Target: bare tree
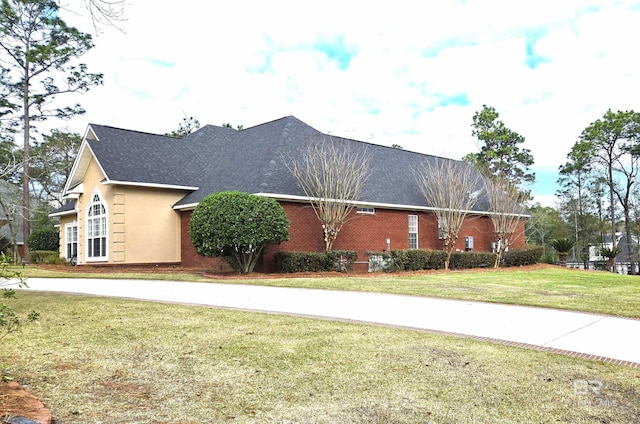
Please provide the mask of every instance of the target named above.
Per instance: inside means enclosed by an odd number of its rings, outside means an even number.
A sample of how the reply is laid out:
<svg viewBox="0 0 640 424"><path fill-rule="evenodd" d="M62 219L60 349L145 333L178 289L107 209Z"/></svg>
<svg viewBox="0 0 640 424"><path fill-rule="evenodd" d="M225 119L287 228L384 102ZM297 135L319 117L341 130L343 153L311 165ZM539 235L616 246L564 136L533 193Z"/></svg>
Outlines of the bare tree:
<svg viewBox="0 0 640 424"><path fill-rule="evenodd" d="M523 209L522 204L528 197L528 193L524 193L518 190L518 187L505 179L495 177L485 179L485 189L489 204L489 215L494 227L494 233L496 260L494 267L498 267L505 252L509 247L522 234L515 234L523 215Z"/></svg>
<svg viewBox="0 0 640 424"><path fill-rule="evenodd" d="M347 142L329 138L310 142L297 156L293 156L284 162L310 201L315 213L322 225L326 250L330 251L342 227L355 207L355 203L359 198L369 173L369 156L365 148L356 149Z"/></svg>
<svg viewBox="0 0 640 424"><path fill-rule="evenodd" d="M102 28L111 26L122 31L122 30L118 25L118 23L124 21L124 12L125 0L82 0L82 6L89 11L94 29L95 33L98 34L102 32Z"/></svg>
<svg viewBox="0 0 640 424"><path fill-rule="evenodd" d="M434 158L434 160L425 160L420 169L414 171L417 183L429 206L435 208L435 214L442 232L442 238L446 254L445 269L449 268L450 259L455 247L460 231L469 212L473 209L482 190L480 175L469 163L441 158Z"/></svg>

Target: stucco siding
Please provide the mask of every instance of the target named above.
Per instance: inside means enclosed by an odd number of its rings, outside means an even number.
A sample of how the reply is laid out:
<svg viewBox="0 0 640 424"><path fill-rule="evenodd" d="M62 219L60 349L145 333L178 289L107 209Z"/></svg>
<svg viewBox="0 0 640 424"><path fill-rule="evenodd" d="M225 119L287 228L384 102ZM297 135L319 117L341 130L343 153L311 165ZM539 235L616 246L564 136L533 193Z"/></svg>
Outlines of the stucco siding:
<svg viewBox="0 0 640 424"><path fill-rule="evenodd" d="M61 255L64 256L65 240L64 225L76 219L78 223L78 260L80 264L89 263L137 264L146 263L173 263L180 262L180 215L171 207L186 193L176 190L167 190L129 186L122 186L101 184L105 177L96 161L92 157L83 179L84 191L76 201L77 216L63 217L60 228L61 246ZM106 260L93 260L87 258L86 243L86 227L87 209L94 193L99 194L105 206L107 214L107 251Z"/></svg>
<svg viewBox="0 0 640 424"><path fill-rule="evenodd" d="M95 159L91 158L86 170L83 180L84 191L76 201L77 218L78 226L78 263L86 263L91 260L87 258L86 243L87 232L86 227L86 222L88 206L95 192L99 194L105 205L108 218L108 229L112 228L111 210L113 193L112 195L112 186L104 186L100 184L105 177ZM107 253L107 260L111 260L113 254L108 248ZM107 236L107 243L110 244L110 233Z"/></svg>
<svg viewBox="0 0 640 424"><path fill-rule="evenodd" d="M60 217L59 240L60 246L59 244L59 249L60 257L70 259L66 257L66 233L65 229L68 224L77 223L77 218L76 214L71 214Z"/></svg>
<svg viewBox="0 0 640 424"><path fill-rule="evenodd" d="M114 221L118 221L114 226L113 234L114 262L122 255L124 263L167 263L180 262L180 214L171 208L185 193L179 191L127 186L117 188L118 192L122 190L122 196L115 195L114 202L120 202L115 205L113 216Z"/></svg>

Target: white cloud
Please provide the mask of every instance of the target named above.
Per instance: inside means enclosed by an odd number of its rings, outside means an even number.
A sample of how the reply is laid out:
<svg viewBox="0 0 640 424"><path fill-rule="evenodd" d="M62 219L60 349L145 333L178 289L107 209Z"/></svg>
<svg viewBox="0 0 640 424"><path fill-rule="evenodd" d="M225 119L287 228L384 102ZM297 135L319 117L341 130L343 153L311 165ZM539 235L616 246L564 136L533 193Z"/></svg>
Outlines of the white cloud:
<svg viewBox="0 0 640 424"><path fill-rule="evenodd" d="M640 73L635 44L640 37L640 2L571 0L567 1L508 2L499 0L444 1L433 3L400 0L396 3L328 1L314 4L281 0L271 1L206 2L162 0L127 4L125 12L124 33L112 29L95 38L96 48L85 57L91 71L104 72L106 85L78 98L89 112L69 122L70 128L82 132L89 121L151 132L166 132L177 126L183 115L195 116L203 123L250 126L293 114L321 131L387 145L397 143L411 150L459 158L476 149L470 126L473 114L487 104L495 107L508 127L524 136L539 169L547 173L561 165L582 130L609 109L639 109ZM68 15L74 24L92 31L86 16Z"/></svg>

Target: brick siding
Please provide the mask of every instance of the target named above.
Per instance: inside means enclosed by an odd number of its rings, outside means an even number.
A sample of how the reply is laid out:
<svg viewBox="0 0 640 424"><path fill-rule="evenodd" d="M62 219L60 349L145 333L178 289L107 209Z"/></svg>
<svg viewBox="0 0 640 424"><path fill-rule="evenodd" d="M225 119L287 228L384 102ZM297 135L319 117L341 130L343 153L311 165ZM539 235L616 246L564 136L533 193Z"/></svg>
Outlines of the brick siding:
<svg viewBox="0 0 640 424"><path fill-rule="evenodd" d="M408 215L418 215L418 248L442 249L442 241L438 239L437 219L432 213L401 210L375 209L375 214L364 214L352 213L348 221L343 227L333 245L333 250L355 250L358 254L356 270L366 271L367 251L382 251L387 249L387 239L389 239L391 249L407 249L409 245L408 224ZM290 220L290 240L276 246L271 246L266 249L261 261L257 263L256 271L273 272L273 254L279 251L324 251L325 246L321 226L312 207L307 204L288 202L280 202ZM465 236L474 236L474 251L490 251L493 240L493 228L490 218L486 216L468 216L456 245L456 249L465 250ZM192 211L182 212L181 222L182 230L181 250L182 254L182 265L186 267L205 268L216 270L228 270L228 265L218 258L207 258L197 255L188 235L188 224ZM512 244L513 248L525 246L523 221L516 232L517 236Z"/></svg>
<svg viewBox="0 0 640 424"><path fill-rule="evenodd" d="M181 213L181 263L183 267L202 269L218 272L228 272L232 270L226 261L219 257L211 258L198 255L191 241L189 234L189 222L193 211L185 211Z"/></svg>

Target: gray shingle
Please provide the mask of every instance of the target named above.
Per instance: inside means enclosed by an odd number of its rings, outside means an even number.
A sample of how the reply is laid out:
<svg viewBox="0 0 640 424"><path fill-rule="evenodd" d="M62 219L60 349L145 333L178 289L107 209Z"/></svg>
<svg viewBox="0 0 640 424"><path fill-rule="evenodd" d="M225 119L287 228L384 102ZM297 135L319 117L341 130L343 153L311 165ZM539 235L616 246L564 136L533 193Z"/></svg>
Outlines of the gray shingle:
<svg viewBox="0 0 640 424"><path fill-rule="evenodd" d="M178 202L177 206L194 204L210 193L229 190L297 196L305 196L284 163L291 157L295 157L310 141L328 137L293 116L283 118L239 131L227 128L208 125L181 139L95 125L91 126L99 140L88 142L110 180L152 184L195 186L200 188L188 194ZM331 137L334 141L349 143L353 149L365 149L371 158L372 169L364 189L363 202L424 207L428 206L415 181L414 171L425 161L436 160L433 156L337 137ZM486 210L486 202L483 198L476 209L480 211Z"/></svg>

